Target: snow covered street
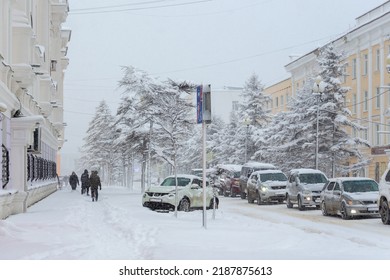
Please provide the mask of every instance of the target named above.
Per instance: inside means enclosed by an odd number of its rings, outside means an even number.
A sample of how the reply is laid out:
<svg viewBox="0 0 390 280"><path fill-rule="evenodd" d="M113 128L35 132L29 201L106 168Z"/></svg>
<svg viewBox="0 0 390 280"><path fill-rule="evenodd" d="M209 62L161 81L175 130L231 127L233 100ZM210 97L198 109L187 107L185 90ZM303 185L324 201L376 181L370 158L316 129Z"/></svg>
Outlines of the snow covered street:
<svg viewBox="0 0 390 280"><path fill-rule="evenodd" d="M60 190L29 208L27 213L14 215L0 222L0 241L1 247L0 260L119 260L123 259L140 260L204 260L208 259L225 260L347 260L354 259L377 260L388 260L390 255L390 239L387 238L390 228L382 224L379 218L350 220L346 221L338 217L323 217L319 210L300 211L296 209L289 209L284 205L262 205L248 204L246 200L221 197L220 209L216 210L216 218L212 219L212 210L208 211L207 229L202 228L202 211L178 212L178 219L171 213L157 213L141 206L141 194L121 187L103 187L99 202L92 202L89 196L82 196L79 191L67 189Z"/></svg>

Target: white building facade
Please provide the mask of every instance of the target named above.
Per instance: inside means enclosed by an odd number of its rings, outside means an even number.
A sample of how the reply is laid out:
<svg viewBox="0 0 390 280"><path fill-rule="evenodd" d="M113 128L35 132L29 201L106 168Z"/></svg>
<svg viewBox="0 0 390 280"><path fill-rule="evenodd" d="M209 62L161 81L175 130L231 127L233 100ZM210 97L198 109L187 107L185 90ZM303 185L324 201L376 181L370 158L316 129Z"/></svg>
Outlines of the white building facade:
<svg viewBox="0 0 390 280"><path fill-rule="evenodd" d="M2 148L2 157L0 173L0 218L4 219L10 215L27 211L27 207L42 199L57 190L57 154L63 143L64 128L63 115L63 88L64 72L68 65L67 52L67 46L70 39L71 31L62 27L68 14L69 6L67 0L0 0L0 144Z"/></svg>

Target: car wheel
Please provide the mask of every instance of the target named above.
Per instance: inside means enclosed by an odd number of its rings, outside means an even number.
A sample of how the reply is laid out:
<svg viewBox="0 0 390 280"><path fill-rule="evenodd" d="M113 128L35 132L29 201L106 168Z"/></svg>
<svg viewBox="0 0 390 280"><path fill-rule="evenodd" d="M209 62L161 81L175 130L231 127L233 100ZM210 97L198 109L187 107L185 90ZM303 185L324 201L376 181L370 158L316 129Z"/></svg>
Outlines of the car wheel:
<svg viewBox="0 0 390 280"><path fill-rule="evenodd" d="M323 216L328 216L329 215L327 211L325 202L323 200L321 203L321 209Z"/></svg>
<svg viewBox="0 0 390 280"><path fill-rule="evenodd" d="M380 213L381 219L384 225L385 224L390 224L390 211L389 207L388 202L384 200L385 201L381 201L380 209Z"/></svg>
<svg viewBox="0 0 390 280"><path fill-rule="evenodd" d="M300 196L298 196L298 209L301 211L305 210L305 206L303 204L302 197Z"/></svg>
<svg viewBox="0 0 390 280"><path fill-rule="evenodd" d="M223 193L224 197L228 197L228 194L225 188L223 191Z"/></svg>
<svg viewBox="0 0 390 280"><path fill-rule="evenodd" d="M340 211L341 213L342 219L346 220L350 219L350 217L347 211L347 209L345 203L342 203Z"/></svg>
<svg viewBox="0 0 390 280"><path fill-rule="evenodd" d="M258 193L257 196L257 203L258 205L262 205L263 203L262 202L260 193Z"/></svg>
<svg viewBox="0 0 390 280"><path fill-rule="evenodd" d="M290 199L289 195L287 195L286 198L286 202L287 208L293 208L293 204Z"/></svg>
<svg viewBox="0 0 390 280"><path fill-rule="evenodd" d="M231 192L230 196L232 197L236 197L236 192L235 194L231 188Z"/></svg>
<svg viewBox="0 0 390 280"><path fill-rule="evenodd" d="M241 191L240 195L241 197L241 199L246 199L247 196L245 192Z"/></svg>
<svg viewBox="0 0 390 280"><path fill-rule="evenodd" d="M190 208L190 203L188 199L185 198L181 200L179 206L179 211L189 212Z"/></svg>

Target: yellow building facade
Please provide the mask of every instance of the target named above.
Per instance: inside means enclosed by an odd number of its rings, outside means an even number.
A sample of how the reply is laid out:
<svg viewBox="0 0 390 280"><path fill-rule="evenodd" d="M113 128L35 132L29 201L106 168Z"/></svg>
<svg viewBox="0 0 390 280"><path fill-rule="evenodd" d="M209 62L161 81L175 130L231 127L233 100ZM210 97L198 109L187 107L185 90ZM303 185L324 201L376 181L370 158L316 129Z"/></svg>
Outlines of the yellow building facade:
<svg viewBox="0 0 390 280"><path fill-rule="evenodd" d="M381 5L356 18L356 26L329 44L333 44L339 51L343 51L346 55L346 74L342 79L342 86L349 87L345 102L350 111L352 120L367 128L362 131L350 131L351 134L358 136L369 141L371 148L361 151L371 158L371 163L358 175L370 177L378 181L386 168L389 160L386 150L390 150L390 74L387 70L387 58L390 54L390 0ZM291 77L266 88L265 92L271 96L270 110L274 114L288 109L287 103L290 98L296 95L297 91L304 86L309 79L318 75L319 71L317 60L319 49L317 48L287 64L284 68L290 73Z"/></svg>

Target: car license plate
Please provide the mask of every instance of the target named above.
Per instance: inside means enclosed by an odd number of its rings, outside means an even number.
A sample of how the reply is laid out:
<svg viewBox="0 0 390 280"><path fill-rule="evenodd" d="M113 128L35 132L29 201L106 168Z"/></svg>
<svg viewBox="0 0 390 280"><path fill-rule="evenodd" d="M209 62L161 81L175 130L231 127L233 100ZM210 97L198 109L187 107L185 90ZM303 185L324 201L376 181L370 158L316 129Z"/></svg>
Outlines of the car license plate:
<svg viewBox="0 0 390 280"><path fill-rule="evenodd" d="M276 195L279 195L282 196L286 194L283 192L277 192Z"/></svg>
<svg viewBox="0 0 390 280"><path fill-rule="evenodd" d="M369 212L374 212L378 211L378 209L373 207L371 207L369 208L368 209Z"/></svg>
<svg viewBox="0 0 390 280"><path fill-rule="evenodd" d="M163 201L159 198L150 198L150 201L153 202L160 202Z"/></svg>

